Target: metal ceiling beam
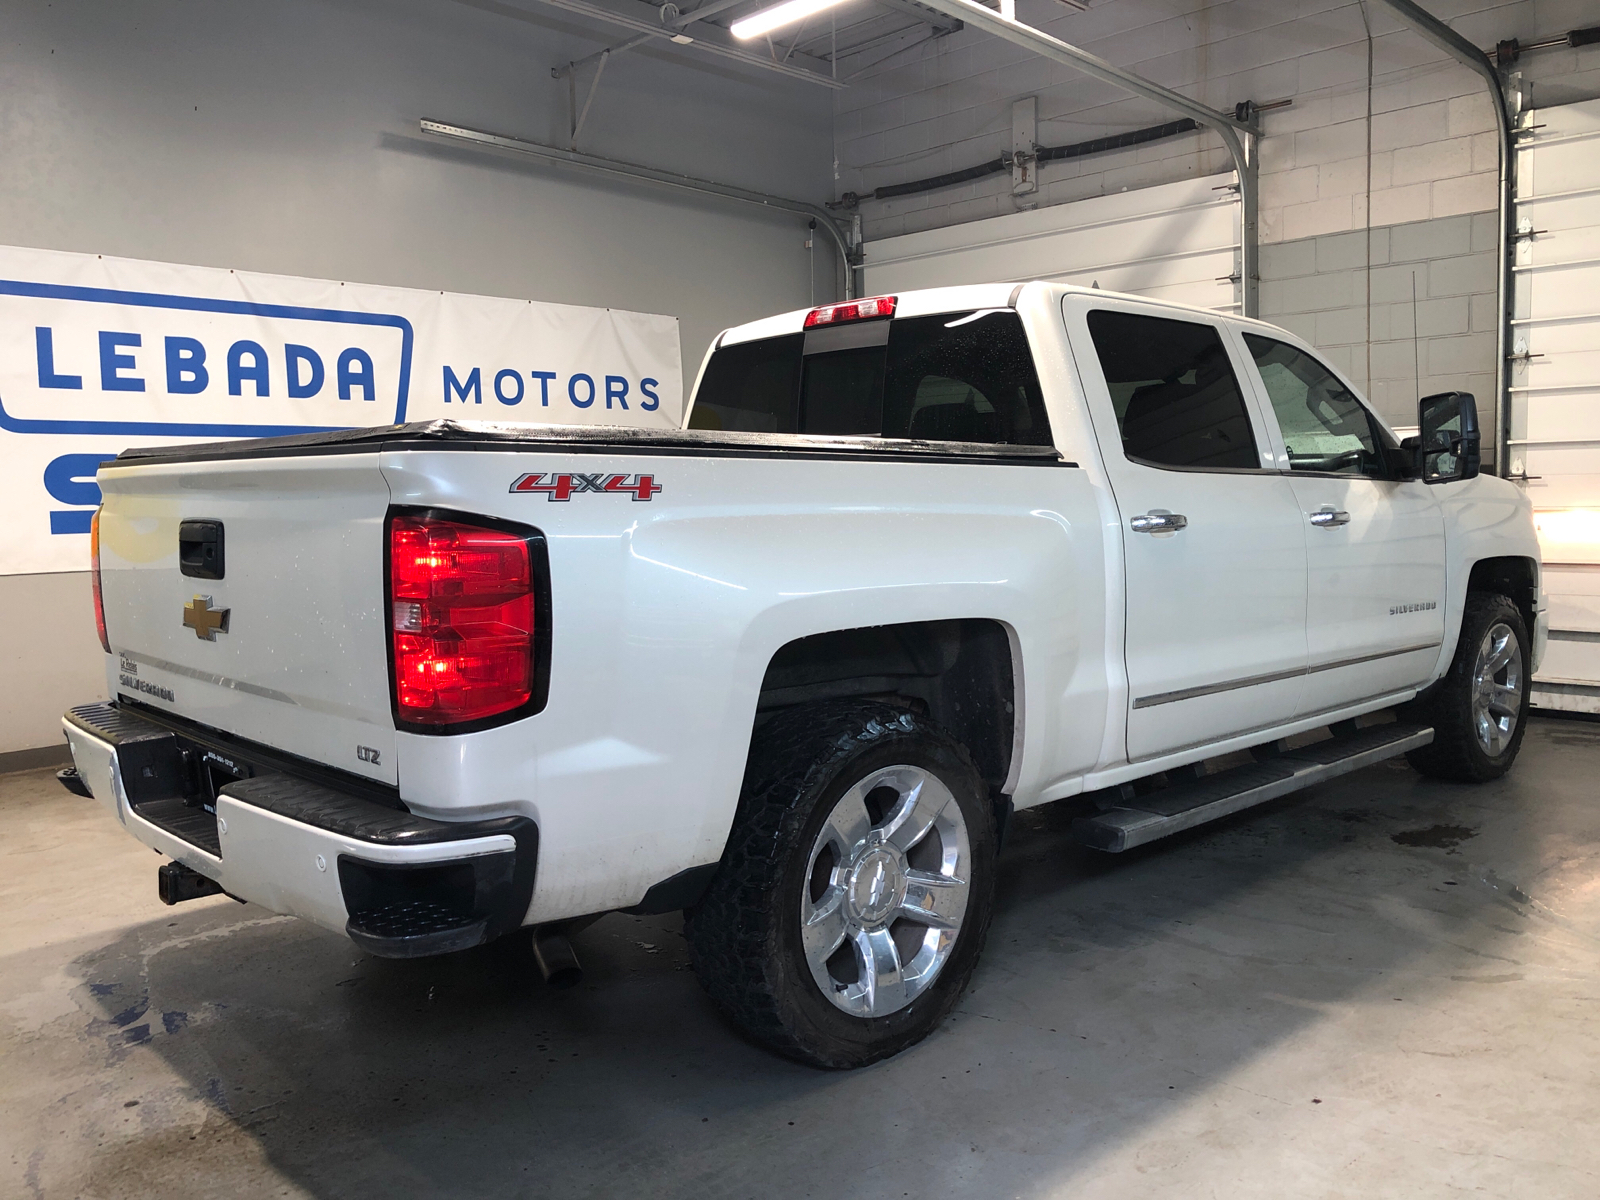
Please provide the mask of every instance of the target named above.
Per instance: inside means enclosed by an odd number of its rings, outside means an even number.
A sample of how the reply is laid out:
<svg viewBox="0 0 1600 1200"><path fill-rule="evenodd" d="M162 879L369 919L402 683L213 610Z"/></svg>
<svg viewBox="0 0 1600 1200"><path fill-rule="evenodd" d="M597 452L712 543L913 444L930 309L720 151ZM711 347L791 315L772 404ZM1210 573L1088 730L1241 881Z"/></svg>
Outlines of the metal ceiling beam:
<svg viewBox="0 0 1600 1200"><path fill-rule="evenodd" d="M1213 128L1225 126L1237 131L1254 132L1250 125L1228 114L1214 110L1184 95L1148 80L1031 26L1006 17L975 0L918 0L919 4L1073 67L1105 82L1176 109Z"/></svg>
<svg viewBox="0 0 1600 1200"><path fill-rule="evenodd" d="M1499 138L1499 199L1500 213L1498 247L1501 262L1497 277L1499 319L1497 323L1496 390L1494 409L1496 474L1504 476L1510 467L1505 459L1511 414L1510 379L1513 259L1511 248L1514 244L1516 162L1513 119L1499 73L1483 51L1412 0L1381 0L1385 5L1417 32L1482 76L1487 84L1494 104Z"/></svg>
<svg viewBox="0 0 1600 1200"><path fill-rule="evenodd" d="M832 88L845 86L821 71L784 63L724 41L719 27L710 26L720 32L711 36L696 36L688 44L680 40L686 37L676 25L662 23L656 10L640 3L638 16L583 0L537 0L542 4L601 22L616 25L670 44L684 45L751 66L765 69ZM827 64L813 60L821 67Z"/></svg>
<svg viewBox="0 0 1600 1200"><path fill-rule="evenodd" d="M1256 133L1250 124L1114 65L1101 58L1035 28L1005 16L973 0L918 0L918 3L1112 85L1180 112L1217 132L1233 157L1239 181L1242 210L1241 251L1241 306L1245 316L1258 314L1259 269L1257 168L1247 140Z"/></svg>
<svg viewBox="0 0 1600 1200"><path fill-rule="evenodd" d="M877 4L902 14L914 17L942 33L950 33L958 31L964 26L960 18L952 18L947 15L929 7L919 0L874 0Z"/></svg>
<svg viewBox="0 0 1600 1200"><path fill-rule="evenodd" d="M426 119L421 119L420 128L424 134L537 159L546 163L685 191L714 196L810 218L830 237L838 250L843 269L844 299L854 297L854 280L849 245L832 215L819 205L766 194L645 166Z"/></svg>
<svg viewBox="0 0 1600 1200"><path fill-rule="evenodd" d="M704 19L738 5L745 0L710 0L710 2L701 5L695 9L688 12L680 12L679 16L668 23L679 28Z"/></svg>
<svg viewBox="0 0 1600 1200"><path fill-rule="evenodd" d="M603 58L635 48L651 39L651 35L641 34L620 44L609 47L568 63L565 67L553 70L553 77L560 78ZM744 0L713 0L693 11L679 16L664 24L681 32L684 27L744 2ZM681 41L676 38L670 38L676 45L692 44L693 38L685 36Z"/></svg>

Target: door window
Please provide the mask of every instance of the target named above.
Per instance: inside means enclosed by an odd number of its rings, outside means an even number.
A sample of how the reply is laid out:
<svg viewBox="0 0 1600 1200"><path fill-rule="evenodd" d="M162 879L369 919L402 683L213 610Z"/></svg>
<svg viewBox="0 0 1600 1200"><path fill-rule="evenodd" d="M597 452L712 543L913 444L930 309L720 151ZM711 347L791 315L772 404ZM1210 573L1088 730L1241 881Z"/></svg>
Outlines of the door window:
<svg viewBox="0 0 1600 1200"><path fill-rule="evenodd" d="M1388 470L1373 421L1364 406L1318 361L1292 345L1246 332L1245 340L1260 372L1286 444L1291 470L1388 478Z"/></svg>
<svg viewBox="0 0 1600 1200"><path fill-rule="evenodd" d="M1088 327L1111 394L1125 454L1131 459L1157 466L1238 470L1262 467L1243 395L1217 326L1101 309L1087 314Z"/></svg>

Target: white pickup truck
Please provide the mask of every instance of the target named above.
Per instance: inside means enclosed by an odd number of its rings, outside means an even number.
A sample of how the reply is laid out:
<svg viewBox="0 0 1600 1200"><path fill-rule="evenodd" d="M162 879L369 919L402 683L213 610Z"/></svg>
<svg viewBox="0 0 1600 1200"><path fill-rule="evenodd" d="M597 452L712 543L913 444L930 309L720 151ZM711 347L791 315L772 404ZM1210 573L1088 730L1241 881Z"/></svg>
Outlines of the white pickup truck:
<svg viewBox="0 0 1600 1200"><path fill-rule="evenodd" d="M1452 392L1420 402L1420 437L1403 446L1340 374L1295 336L1263 323L1126 296L1038 282L922 291L789 313L723 332L704 360L684 430L436 424L128 452L100 469L94 576L111 700L68 712L69 788L98 797L136 839L170 857L159 878L167 901L221 892L311 920L382 956L448 953L527 927L547 978L576 972L568 935L600 913L682 911L696 972L737 1026L779 1052L825 1067L859 1066L916 1042L948 1013L974 969L990 918L999 844L1013 810L1063 801L1088 845L1117 852L1402 752L1424 774L1474 782L1502 775L1517 755L1546 622L1530 503L1512 483L1480 475L1473 398Z"/></svg>

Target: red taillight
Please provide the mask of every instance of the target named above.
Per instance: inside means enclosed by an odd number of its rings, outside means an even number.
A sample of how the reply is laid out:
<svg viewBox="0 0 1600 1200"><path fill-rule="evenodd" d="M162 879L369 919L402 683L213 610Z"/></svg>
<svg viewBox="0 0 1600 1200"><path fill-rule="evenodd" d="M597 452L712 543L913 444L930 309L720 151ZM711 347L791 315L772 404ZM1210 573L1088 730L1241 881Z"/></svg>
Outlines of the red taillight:
<svg viewBox="0 0 1600 1200"><path fill-rule="evenodd" d="M804 328L808 329L850 322L893 317L898 299L894 296L880 296L823 306L812 310L805 317Z"/></svg>
<svg viewBox="0 0 1600 1200"><path fill-rule="evenodd" d="M91 518L90 540L91 558L91 577L94 612L99 641L106 653L110 654L110 649L105 619L100 566L100 522L101 510L97 507Z"/></svg>
<svg viewBox="0 0 1600 1200"><path fill-rule="evenodd" d="M431 725L451 725L499 715L526 705L533 696L537 650L534 566L529 538L508 532L442 519L396 515L390 527L390 590L395 701L401 721Z"/></svg>

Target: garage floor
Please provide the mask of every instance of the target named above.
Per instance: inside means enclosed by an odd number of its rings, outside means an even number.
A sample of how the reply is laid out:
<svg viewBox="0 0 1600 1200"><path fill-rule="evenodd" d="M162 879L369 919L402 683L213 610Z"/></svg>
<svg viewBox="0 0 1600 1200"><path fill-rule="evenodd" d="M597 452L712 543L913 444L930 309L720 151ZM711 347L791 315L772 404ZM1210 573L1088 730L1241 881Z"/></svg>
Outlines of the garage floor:
<svg viewBox="0 0 1600 1200"><path fill-rule="evenodd" d="M1600 725L1536 719L1513 777L1485 788L1433 785L1400 764L1384 764L1205 830L1114 859L1074 848L1042 815L1026 819L1005 854L1005 890L977 982L943 1030L900 1058L854 1074L818 1074L743 1044L721 1024L687 969L678 919L611 916L579 936L588 976L573 993L544 989L530 964L501 946L421 963L370 959L317 928L218 897L167 910L155 900L156 856L126 838L95 803L65 795L46 771L0 777L0 1195L60 1197L892 1196L1253 1197L1393 1196L1594 1197L1600 1188L1600 799Z"/></svg>

